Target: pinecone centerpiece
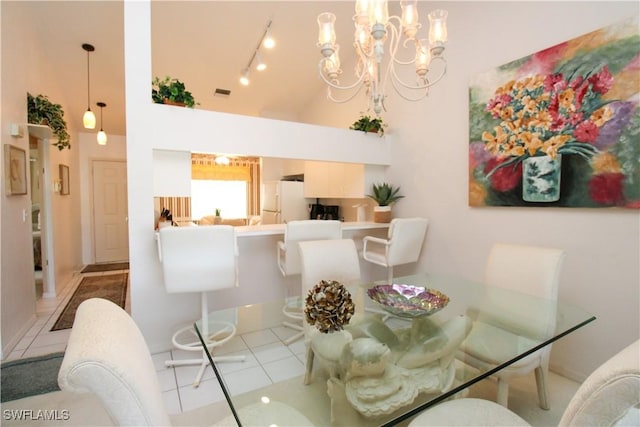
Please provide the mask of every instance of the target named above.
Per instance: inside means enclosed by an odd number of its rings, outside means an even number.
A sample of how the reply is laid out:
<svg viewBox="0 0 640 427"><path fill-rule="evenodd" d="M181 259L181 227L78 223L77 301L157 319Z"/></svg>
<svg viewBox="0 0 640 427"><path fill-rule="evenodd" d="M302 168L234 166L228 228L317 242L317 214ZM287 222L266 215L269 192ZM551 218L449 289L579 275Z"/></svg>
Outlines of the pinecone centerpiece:
<svg viewBox="0 0 640 427"><path fill-rule="evenodd" d="M309 291L305 300L305 307L304 311L306 320L310 325L315 325L321 333L327 333L342 330L344 326L348 324L355 311L354 305L350 294L342 284L333 280L322 280Z"/></svg>

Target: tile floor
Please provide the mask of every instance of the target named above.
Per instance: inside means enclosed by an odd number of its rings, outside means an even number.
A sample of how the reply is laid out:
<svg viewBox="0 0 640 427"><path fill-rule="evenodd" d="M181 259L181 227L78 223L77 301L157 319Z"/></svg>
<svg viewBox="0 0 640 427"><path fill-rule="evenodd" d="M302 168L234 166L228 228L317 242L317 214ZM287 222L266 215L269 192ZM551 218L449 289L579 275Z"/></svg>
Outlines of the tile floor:
<svg viewBox="0 0 640 427"><path fill-rule="evenodd" d="M293 330L279 326L274 328L238 335L228 342L215 353L219 356L228 355L245 355L245 362L225 362L218 365L225 378L230 393L238 394L304 374L305 350L303 341L299 340L289 345L284 344L283 340L294 334ZM165 367L164 361L170 359L182 359L197 358L194 353L180 350L172 350L152 355L167 408L170 413L179 413L224 400L224 396L211 368L207 367L199 388L195 388L191 385L200 367L196 365L171 368ZM37 320L5 360L10 360L37 356L65 350L71 330L54 331L50 330L83 277L90 275L114 274L122 271L113 271L100 273L76 274L55 300L38 299L37 304ZM127 297L127 312L130 310Z"/></svg>

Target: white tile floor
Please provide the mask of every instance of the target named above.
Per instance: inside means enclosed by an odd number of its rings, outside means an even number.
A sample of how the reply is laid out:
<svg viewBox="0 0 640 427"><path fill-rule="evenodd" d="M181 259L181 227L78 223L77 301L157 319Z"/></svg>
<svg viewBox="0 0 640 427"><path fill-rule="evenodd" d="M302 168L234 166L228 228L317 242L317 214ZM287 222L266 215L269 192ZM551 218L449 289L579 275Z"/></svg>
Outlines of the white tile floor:
<svg viewBox="0 0 640 427"><path fill-rule="evenodd" d="M217 364L224 374L230 394L238 394L304 374L305 348L302 339L288 345L282 341L294 334L293 330L281 326L236 336L217 351L216 355L245 355L245 362L225 362ZM169 359L188 359L200 357L192 352L173 350L152 355L167 408L170 413L179 413L224 400L224 396L211 368L207 367L199 388L194 388L192 383L199 369L197 365L172 368L165 367L164 362ZM65 350L71 330L54 331L50 330L83 277L90 275L114 274L122 271L113 271L104 273L76 274L55 300L39 299L37 303L37 320L5 360L32 357ZM130 312L128 298L126 308Z"/></svg>

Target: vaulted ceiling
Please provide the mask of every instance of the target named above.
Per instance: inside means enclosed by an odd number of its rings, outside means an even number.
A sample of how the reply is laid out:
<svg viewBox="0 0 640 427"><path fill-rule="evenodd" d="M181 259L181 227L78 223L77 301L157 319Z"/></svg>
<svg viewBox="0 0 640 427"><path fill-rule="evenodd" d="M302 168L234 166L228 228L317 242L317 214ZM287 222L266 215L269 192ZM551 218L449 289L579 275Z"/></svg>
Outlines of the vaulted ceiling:
<svg viewBox="0 0 640 427"><path fill-rule="evenodd" d="M151 1L152 25L152 77L170 76L180 79L193 94L199 104L196 108L241 114L289 119L294 121L298 113L324 88L316 72L320 54L317 45L317 14L332 10L337 16L337 32L346 50L351 43L353 7L354 2L302 1ZM65 88L65 116L78 129L82 129L81 117L87 106L87 53L81 47L84 42L95 46L95 51L90 54L91 86L91 107L99 117L98 100L108 104L103 111L105 129L108 133L125 135L124 22L124 3L120 1L38 1L22 3L32 22L48 64L44 78ZM244 87L239 84L240 73L248 64L270 20L272 32L277 44L273 50L261 50L261 55L268 68L262 72L251 70L251 85ZM214 97L215 88L231 90L230 97Z"/></svg>

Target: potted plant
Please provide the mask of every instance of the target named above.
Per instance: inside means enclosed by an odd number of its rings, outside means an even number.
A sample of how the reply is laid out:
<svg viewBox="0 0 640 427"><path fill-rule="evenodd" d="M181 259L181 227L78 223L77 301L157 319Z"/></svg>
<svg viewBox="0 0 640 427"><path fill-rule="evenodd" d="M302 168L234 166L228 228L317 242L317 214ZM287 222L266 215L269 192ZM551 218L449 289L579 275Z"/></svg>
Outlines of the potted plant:
<svg viewBox="0 0 640 427"><path fill-rule="evenodd" d="M396 187L385 182L386 183L373 184L372 189L372 193L366 196L375 201L379 206L374 207L374 222L381 223L386 223L391 221L391 205L405 196L399 194L401 187Z"/></svg>
<svg viewBox="0 0 640 427"><path fill-rule="evenodd" d="M218 208L216 208L215 211L214 224L221 224L222 222L221 214L221 210Z"/></svg>
<svg viewBox="0 0 640 427"><path fill-rule="evenodd" d="M70 136L67 130L67 125L64 119L64 112L60 104L56 104L50 101L46 95L40 95L34 96L27 92L28 123L49 126L54 134L57 138L57 142L52 144L57 146L60 151L65 148L70 148Z"/></svg>
<svg viewBox="0 0 640 427"><path fill-rule="evenodd" d="M197 105L191 92L186 90L184 83L177 79L166 76L162 81L157 77L154 78L152 82L152 99L154 103L183 106L191 108Z"/></svg>
<svg viewBox="0 0 640 427"><path fill-rule="evenodd" d="M384 136L384 128L386 125L380 117L372 118L370 115L363 115L348 128L354 130L359 130L365 132L369 132L376 133L380 136Z"/></svg>

